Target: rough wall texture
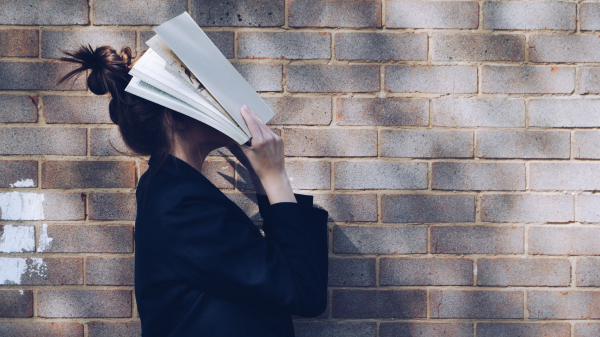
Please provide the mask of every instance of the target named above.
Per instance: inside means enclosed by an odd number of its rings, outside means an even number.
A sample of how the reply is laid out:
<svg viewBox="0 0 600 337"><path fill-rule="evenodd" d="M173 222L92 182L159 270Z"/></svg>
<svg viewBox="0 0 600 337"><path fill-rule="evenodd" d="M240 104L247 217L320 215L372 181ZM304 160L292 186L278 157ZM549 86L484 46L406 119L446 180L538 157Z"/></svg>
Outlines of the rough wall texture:
<svg viewBox="0 0 600 337"><path fill-rule="evenodd" d="M79 44L131 46L140 53L154 26L187 10L278 114L270 124L285 138L288 171L297 192L314 194L316 203L330 211L330 289L328 310L316 319L295 319L297 336L421 336L516 336L591 337L600 335L600 194L600 56L600 3L543 1L247 0L1 0L0 9L0 336L140 336L140 331L133 289L133 234L136 181L146 168L145 158L129 156L107 114L108 99L91 95L82 78L72 85L56 85L56 80L73 67L57 61L59 50ZM247 173L226 151L215 151L203 172L260 224Z"/></svg>

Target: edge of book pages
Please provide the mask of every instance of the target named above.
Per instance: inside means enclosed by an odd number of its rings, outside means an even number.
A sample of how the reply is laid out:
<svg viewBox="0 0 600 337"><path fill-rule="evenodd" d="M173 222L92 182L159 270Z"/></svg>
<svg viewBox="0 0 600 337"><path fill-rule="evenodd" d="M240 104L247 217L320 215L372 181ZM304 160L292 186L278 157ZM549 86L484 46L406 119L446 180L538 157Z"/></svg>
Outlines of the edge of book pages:
<svg viewBox="0 0 600 337"><path fill-rule="evenodd" d="M199 120L229 136L240 144L247 142L251 135L239 111L240 107L244 104L257 113L266 124L275 114L266 103L237 71L188 14L185 12L154 29L158 34L145 43L151 47L136 63L129 73L134 77L125 90L129 92Z"/></svg>

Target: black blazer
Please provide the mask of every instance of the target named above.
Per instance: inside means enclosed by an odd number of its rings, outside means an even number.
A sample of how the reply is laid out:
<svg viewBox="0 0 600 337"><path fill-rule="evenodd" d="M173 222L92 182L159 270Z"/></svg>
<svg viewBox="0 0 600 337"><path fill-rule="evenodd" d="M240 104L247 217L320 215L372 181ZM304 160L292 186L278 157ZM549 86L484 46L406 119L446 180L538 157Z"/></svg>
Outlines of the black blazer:
<svg viewBox="0 0 600 337"><path fill-rule="evenodd" d="M264 236L243 211L204 176L187 163L170 155L166 163L150 182L144 207L136 191L138 203L135 231L135 294L142 327L142 336L210 336L244 337L294 336L292 315L307 317L317 316L326 310L328 257L327 228L328 211L312 207L312 196L296 194L297 203L283 202L270 205L266 196L258 196L259 211L263 219ZM147 178L146 173L140 179L141 186ZM151 158L148 165L155 164Z"/></svg>

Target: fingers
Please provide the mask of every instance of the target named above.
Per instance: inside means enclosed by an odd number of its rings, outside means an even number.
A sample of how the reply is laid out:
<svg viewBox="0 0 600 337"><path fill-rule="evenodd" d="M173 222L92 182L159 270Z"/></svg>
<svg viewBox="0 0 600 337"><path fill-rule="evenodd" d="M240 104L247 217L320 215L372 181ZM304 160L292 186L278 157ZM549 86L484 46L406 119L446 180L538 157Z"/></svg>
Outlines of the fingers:
<svg viewBox="0 0 600 337"><path fill-rule="evenodd" d="M261 129L263 137L266 137L267 134L276 139L277 139L278 136L264 123L258 114L251 110L246 106L246 107L251 114L253 118L257 121L257 123Z"/></svg>
<svg viewBox="0 0 600 337"><path fill-rule="evenodd" d="M262 132L261 127L258 121L253 115L254 113L245 105L240 108L241 114L245 121L251 134L253 139L258 142L262 141L263 137L262 136Z"/></svg>

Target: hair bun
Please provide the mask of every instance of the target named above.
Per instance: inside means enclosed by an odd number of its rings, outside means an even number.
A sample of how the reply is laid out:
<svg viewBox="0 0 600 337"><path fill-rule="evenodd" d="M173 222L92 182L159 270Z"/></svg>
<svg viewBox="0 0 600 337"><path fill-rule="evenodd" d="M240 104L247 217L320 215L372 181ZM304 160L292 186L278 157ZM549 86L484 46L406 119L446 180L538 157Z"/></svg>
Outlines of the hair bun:
<svg viewBox="0 0 600 337"><path fill-rule="evenodd" d="M103 95L110 91L112 97L120 101L123 96L123 92L131 77L128 74L128 68L131 63L132 53L130 47L123 47L118 55L115 49L109 46L102 46L95 49L88 44L87 46L80 46L74 51L61 51L70 57L61 57L60 60L78 64L81 66L67 74L58 82L61 83L76 75L75 82L79 75L89 69L92 70L87 80L88 87L94 94Z"/></svg>

